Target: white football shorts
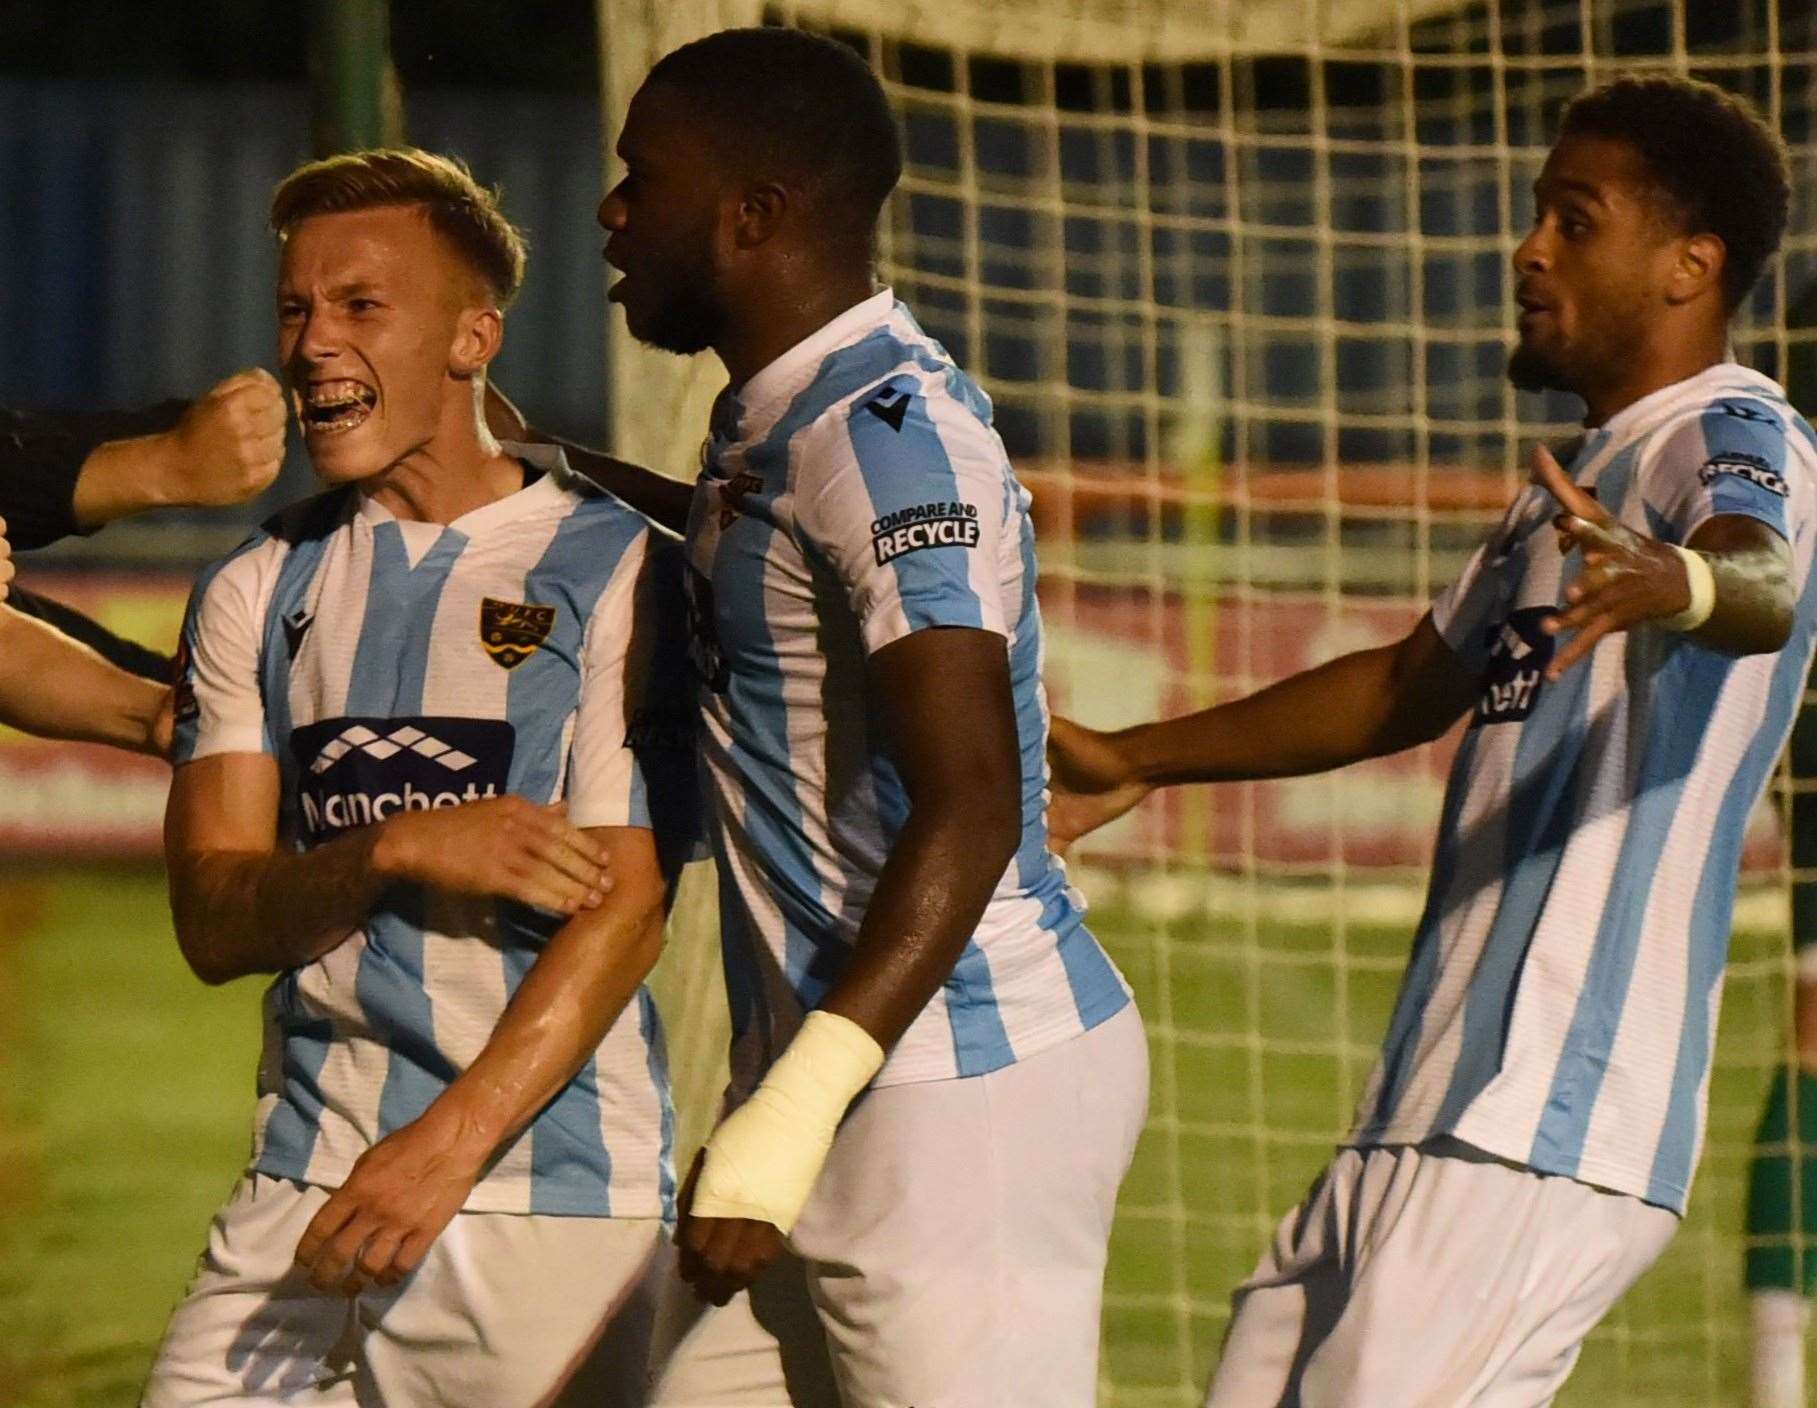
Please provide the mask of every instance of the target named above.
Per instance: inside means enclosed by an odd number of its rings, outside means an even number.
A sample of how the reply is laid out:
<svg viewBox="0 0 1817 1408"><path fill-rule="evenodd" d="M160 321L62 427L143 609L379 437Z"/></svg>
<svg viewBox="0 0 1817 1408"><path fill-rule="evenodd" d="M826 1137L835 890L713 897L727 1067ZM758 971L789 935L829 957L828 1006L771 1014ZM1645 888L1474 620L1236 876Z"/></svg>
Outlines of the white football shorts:
<svg viewBox="0 0 1817 1408"><path fill-rule="evenodd" d="M449 1223L416 1272L399 1286L350 1298L316 1291L293 1263L297 1242L330 1190L248 1173L214 1222L195 1277L169 1323L143 1398L143 1408L265 1408L306 1404L314 1408L432 1404L447 1408L529 1408L560 1403L593 1408L636 1408L643 1398L658 1261L672 1256L660 1220L461 1212Z"/></svg>
<svg viewBox="0 0 1817 1408"><path fill-rule="evenodd" d="M884 1087L866 1094L848 1116L790 1242L793 1253L722 1310L704 1306L678 1283L665 1287L657 1335L655 1408L1089 1408L1095 1404L1103 1281L1116 1196L1147 1114L1148 1064L1143 1026L1133 1004L1092 1030L998 1071L974 1077Z"/></svg>
<svg viewBox="0 0 1817 1408"><path fill-rule="evenodd" d="M1255 1272L1234 1292L1232 1318L1206 1408L1540 1408L1552 1402L1576 1362L1584 1337L1662 1252L1679 1225L1676 1214L1636 1198L1512 1165L1448 1138L1423 1145L1341 1149L1300 1205L1284 1218Z"/></svg>

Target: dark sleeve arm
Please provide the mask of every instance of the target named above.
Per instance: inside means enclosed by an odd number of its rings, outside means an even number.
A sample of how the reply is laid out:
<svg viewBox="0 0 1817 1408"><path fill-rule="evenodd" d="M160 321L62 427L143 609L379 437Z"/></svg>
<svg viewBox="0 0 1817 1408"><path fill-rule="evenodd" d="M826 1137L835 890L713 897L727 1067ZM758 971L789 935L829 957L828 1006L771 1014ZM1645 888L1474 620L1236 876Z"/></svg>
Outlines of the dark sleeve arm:
<svg viewBox="0 0 1817 1408"><path fill-rule="evenodd" d="M33 617L94 650L110 663L133 674L161 683L171 683L174 669L172 658L138 643L118 636L72 608L14 586L7 593L5 602L23 615Z"/></svg>
<svg viewBox="0 0 1817 1408"><path fill-rule="evenodd" d="M76 522L73 506L75 486L89 455L100 443L160 433L176 426L188 403L174 399L143 410L123 412L55 412L0 409L0 517L6 521L6 535L15 550L30 550L85 531Z"/></svg>

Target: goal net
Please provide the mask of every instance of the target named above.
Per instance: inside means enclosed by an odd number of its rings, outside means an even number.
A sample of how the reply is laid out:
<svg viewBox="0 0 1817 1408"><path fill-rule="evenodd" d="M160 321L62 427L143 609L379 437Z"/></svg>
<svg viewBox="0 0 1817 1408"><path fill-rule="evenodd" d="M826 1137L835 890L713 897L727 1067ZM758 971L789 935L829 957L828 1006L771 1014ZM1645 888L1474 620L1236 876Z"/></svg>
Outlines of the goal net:
<svg viewBox="0 0 1817 1408"><path fill-rule="evenodd" d="M678 43L727 24L792 22L846 39L881 73L903 124L908 167L883 231L884 276L994 399L998 427L1035 499L1054 707L1101 727L1197 707L1406 630L1522 482L1525 446L1570 424L1571 402L1514 393L1502 374L1512 335L1510 256L1532 216L1531 190L1563 101L1593 81L1639 67L1693 73L1744 92L1776 120L1794 152L1795 204L1789 246L1738 322L1738 355L1809 396L1813 273L1813 22L1805 6L1768 0L1354 0L601 0L610 133L649 62ZM1325 777L1166 796L1090 840L1073 863L1098 932L1136 989L1153 1041L1152 1116L1122 1201L1107 1292L1103 1403L1197 1404L1226 1324L1229 1293L1330 1152L1375 1055L1416 918L1450 741ZM1744 1397L1741 1198L1753 1127L1788 1031L1788 867L1781 786L1752 828L1710 1105L1709 1140L1689 1218L1669 1253L1593 1338L1564 1403L1731 1404ZM720 369L638 350L613 321L611 413L617 450L673 472L692 472ZM661 974L687 1144L711 1117L723 1026L709 893L693 893Z"/></svg>

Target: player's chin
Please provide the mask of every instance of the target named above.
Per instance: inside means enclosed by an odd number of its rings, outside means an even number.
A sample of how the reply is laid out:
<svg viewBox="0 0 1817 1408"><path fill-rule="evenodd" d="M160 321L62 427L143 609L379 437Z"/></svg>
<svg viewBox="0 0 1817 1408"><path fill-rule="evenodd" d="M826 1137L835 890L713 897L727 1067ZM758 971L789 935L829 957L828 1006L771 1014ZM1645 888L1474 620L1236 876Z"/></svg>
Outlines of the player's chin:
<svg viewBox="0 0 1817 1408"><path fill-rule="evenodd" d="M336 486L363 481L379 473L386 467L384 457L365 447L344 444L331 437L324 437L326 443L317 444L315 437L306 437L306 445L316 476L325 483Z"/></svg>
<svg viewBox="0 0 1817 1408"><path fill-rule="evenodd" d="M1511 352L1507 366L1507 378L1516 389L1527 392L1570 389L1570 381L1553 350L1523 338Z"/></svg>

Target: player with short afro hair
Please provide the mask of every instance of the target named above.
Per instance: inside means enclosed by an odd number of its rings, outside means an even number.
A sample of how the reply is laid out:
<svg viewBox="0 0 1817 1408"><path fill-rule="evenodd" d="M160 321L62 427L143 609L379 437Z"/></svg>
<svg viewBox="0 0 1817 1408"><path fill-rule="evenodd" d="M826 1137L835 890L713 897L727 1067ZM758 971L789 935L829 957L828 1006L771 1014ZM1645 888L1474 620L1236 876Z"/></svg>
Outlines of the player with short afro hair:
<svg viewBox="0 0 1817 1408"><path fill-rule="evenodd" d="M659 60L644 82L682 91L719 149L715 154L729 170L751 177L787 175L815 207L827 243L869 249L882 206L902 174L902 151L897 126L876 78L860 56L847 45L793 29L766 27L725 30L686 44Z"/></svg>
<svg viewBox="0 0 1817 1408"><path fill-rule="evenodd" d="M1671 205L1671 215L1686 233L1711 233L1721 240L1727 253L1721 278L1726 306L1733 311L1748 294L1779 245L1787 223L1790 194L1785 145L1745 98L1707 82L1670 75L1639 75L1620 78L1580 95L1565 108L1559 137L1590 136L1619 140L1635 150Z"/></svg>

